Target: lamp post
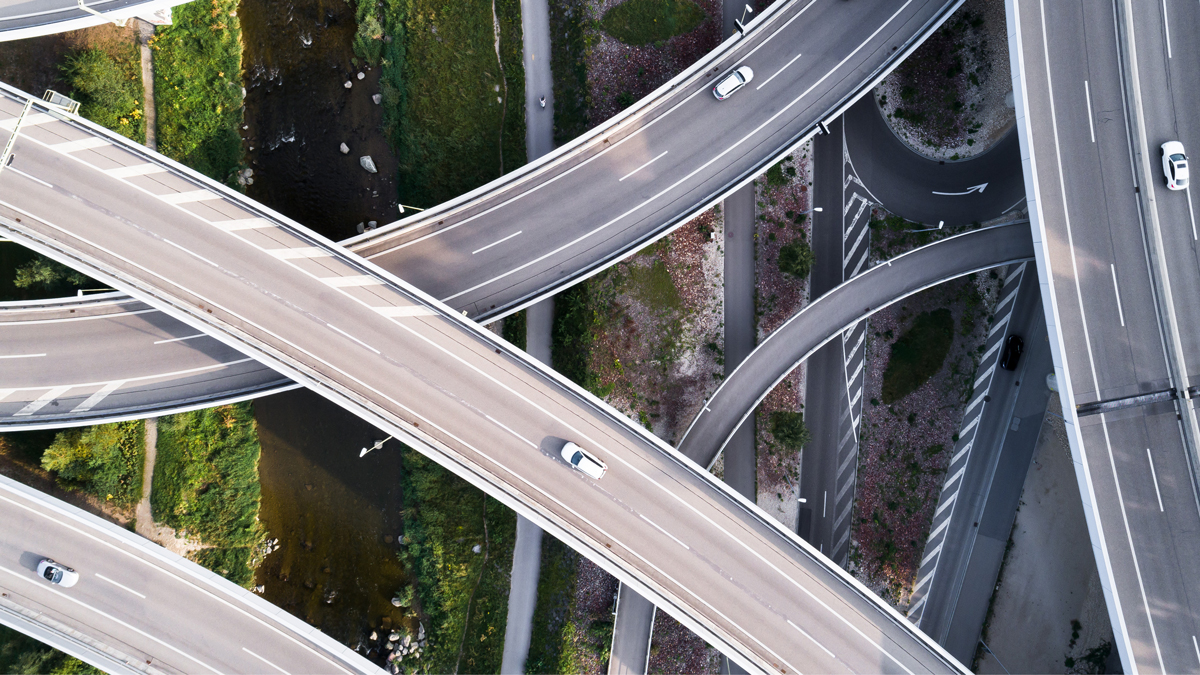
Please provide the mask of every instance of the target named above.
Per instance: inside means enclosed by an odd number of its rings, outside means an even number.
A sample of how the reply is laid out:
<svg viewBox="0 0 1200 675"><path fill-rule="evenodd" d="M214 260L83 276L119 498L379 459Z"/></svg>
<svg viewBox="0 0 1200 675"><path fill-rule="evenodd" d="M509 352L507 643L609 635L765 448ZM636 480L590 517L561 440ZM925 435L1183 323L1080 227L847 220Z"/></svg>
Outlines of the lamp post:
<svg viewBox="0 0 1200 675"><path fill-rule="evenodd" d="M747 14L753 14L754 10L748 3L744 7L743 14L739 20L735 20L735 24L739 33L744 36L746 30L744 23Z"/></svg>
<svg viewBox="0 0 1200 675"><path fill-rule="evenodd" d="M370 452L374 450L380 449L386 442L393 439L393 436L390 436L382 440L377 441L374 445L369 448L365 447L361 449L360 454L360 458L363 457Z"/></svg>

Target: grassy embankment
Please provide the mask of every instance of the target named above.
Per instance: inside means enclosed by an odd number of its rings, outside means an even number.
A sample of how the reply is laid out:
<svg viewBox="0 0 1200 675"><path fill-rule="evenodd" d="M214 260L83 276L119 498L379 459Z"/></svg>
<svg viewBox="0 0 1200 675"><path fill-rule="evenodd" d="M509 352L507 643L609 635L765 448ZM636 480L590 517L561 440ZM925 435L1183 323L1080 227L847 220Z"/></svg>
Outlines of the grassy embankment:
<svg viewBox="0 0 1200 675"><path fill-rule="evenodd" d="M54 472L64 486L81 490L120 507L131 507L141 499L145 450L145 428L143 420L132 421L70 429L58 433L49 447L45 449L41 461L43 468Z"/></svg>
<svg viewBox="0 0 1200 675"><path fill-rule="evenodd" d="M266 534L257 519L260 501L258 466L260 447L251 403L242 403L159 418L157 454L152 485L151 504L156 520L197 538L207 546L192 555L198 563L240 585L247 586L252 582L256 551Z"/></svg>
<svg viewBox="0 0 1200 675"><path fill-rule="evenodd" d="M624 43L635 46L657 43L675 36L692 32L705 18L705 11L690 0L627 0L607 11L599 23L605 32Z"/></svg>

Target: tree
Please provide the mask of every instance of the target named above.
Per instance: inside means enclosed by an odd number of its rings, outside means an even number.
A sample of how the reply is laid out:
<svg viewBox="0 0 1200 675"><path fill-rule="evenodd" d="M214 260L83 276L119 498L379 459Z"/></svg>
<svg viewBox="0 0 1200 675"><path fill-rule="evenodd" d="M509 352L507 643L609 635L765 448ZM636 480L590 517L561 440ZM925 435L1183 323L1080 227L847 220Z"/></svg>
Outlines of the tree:
<svg viewBox="0 0 1200 675"><path fill-rule="evenodd" d="M782 247L779 253L778 264L780 271L802 279L807 278L815 261L815 255L810 246L805 241L797 240Z"/></svg>
<svg viewBox="0 0 1200 675"><path fill-rule="evenodd" d="M68 267L50 259L39 256L37 258L17 268L14 285L19 288L27 288L38 286L48 289L63 281L73 286L82 286L89 280L86 276Z"/></svg>
<svg viewBox="0 0 1200 675"><path fill-rule="evenodd" d="M811 440L811 436L803 421L803 413L791 411L775 411L770 414L770 430L776 441L789 450L798 451Z"/></svg>

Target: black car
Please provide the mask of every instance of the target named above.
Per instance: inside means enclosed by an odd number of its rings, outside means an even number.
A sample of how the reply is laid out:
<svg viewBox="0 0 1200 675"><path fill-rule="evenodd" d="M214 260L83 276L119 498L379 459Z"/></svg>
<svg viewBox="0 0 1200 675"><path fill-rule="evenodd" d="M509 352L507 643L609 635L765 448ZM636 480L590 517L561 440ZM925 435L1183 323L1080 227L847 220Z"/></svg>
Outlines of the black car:
<svg viewBox="0 0 1200 675"><path fill-rule="evenodd" d="M1022 354L1024 345L1023 340L1020 336L1014 334L1009 336L1007 339L1000 363L1001 368L1011 371L1015 370Z"/></svg>

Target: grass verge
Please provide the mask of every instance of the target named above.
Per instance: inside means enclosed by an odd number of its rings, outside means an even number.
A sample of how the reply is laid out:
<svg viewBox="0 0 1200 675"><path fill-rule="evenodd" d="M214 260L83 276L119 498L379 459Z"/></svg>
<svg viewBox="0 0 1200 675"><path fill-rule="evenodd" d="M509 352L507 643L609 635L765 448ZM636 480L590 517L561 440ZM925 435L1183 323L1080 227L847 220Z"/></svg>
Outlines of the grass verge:
<svg viewBox="0 0 1200 675"><path fill-rule="evenodd" d="M241 53L241 31L236 12L238 0L211 0L181 5L173 9L173 25L160 28L153 38L158 149L162 153L216 180L236 185L232 179L242 160L241 139L237 129L242 124Z"/></svg>
<svg viewBox="0 0 1200 675"><path fill-rule="evenodd" d="M251 403L243 403L162 417L158 423L157 453L151 496L152 510L156 520L198 538L209 547L192 554L198 563L242 586L248 586L252 581L255 550L265 535L258 521L260 494L258 471L260 447Z"/></svg>
<svg viewBox="0 0 1200 675"><path fill-rule="evenodd" d="M41 463L44 469L55 472L65 487L78 489L121 507L133 506L141 499L145 451L145 428L143 420L124 422L71 429L59 432L42 456Z"/></svg>
<svg viewBox="0 0 1200 675"><path fill-rule="evenodd" d="M408 448L403 453L404 468L402 482L405 504L404 532L407 545L399 554L409 574L415 577L421 611L427 619L429 641L420 666L426 672L498 672L501 665L516 522L514 513L428 458Z"/></svg>
<svg viewBox="0 0 1200 675"><path fill-rule="evenodd" d="M81 103L80 115L139 143L145 142L145 121L143 117L143 92L138 48L131 42L114 42L105 49L93 48L77 50L68 54L60 66L63 77L70 88L70 96Z"/></svg>
<svg viewBox="0 0 1200 675"><path fill-rule="evenodd" d="M954 331L954 319L949 309L943 308L920 314L909 329L892 345L891 354L883 377L881 397L884 404L890 404L916 390L940 369L949 351Z"/></svg>
<svg viewBox="0 0 1200 675"><path fill-rule="evenodd" d="M600 22L600 27L611 36L629 45L640 46L654 43L691 32L705 19L705 11L690 0L627 0L607 11Z"/></svg>

